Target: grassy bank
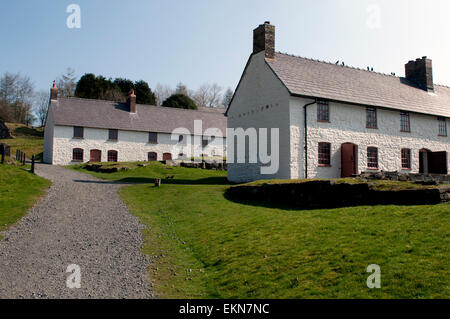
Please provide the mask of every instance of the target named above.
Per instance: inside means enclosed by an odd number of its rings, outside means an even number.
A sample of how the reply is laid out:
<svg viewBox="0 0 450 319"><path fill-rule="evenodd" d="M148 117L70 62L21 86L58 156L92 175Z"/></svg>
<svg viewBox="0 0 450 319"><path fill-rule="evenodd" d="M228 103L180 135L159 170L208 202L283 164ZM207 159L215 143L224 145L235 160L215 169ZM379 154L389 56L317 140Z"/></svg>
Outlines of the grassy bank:
<svg viewBox="0 0 450 319"><path fill-rule="evenodd" d="M36 128L28 127L22 124L6 123L7 127L9 128L10 132L13 137L12 139L0 139L0 142L8 144L11 148L11 156L15 157L15 153L17 149L22 150L27 156L27 158L31 158L34 154L39 161L42 157L44 141L43 138L44 135L43 128Z"/></svg>
<svg viewBox="0 0 450 319"><path fill-rule="evenodd" d="M145 246L143 250L152 260L149 272L157 296L164 298L450 298L450 261L448 248L450 243L450 205L422 206L381 206L302 211L260 207L228 201L223 195L227 187L224 172L166 167L158 164L112 174L90 173L95 176L111 180L153 182L154 178L164 178L161 189L146 184L122 187L121 196L131 210L148 227L144 231ZM370 274L365 271L370 264L378 264L381 268L381 289L368 289L365 282ZM170 180L164 180L165 176L175 176Z"/></svg>
<svg viewBox="0 0 450 319"><path fill-rule="evenodd" d="M50 186L50 182L44 179L12 165L0 165L0 231L4 230L18 221L22 217L23 217L31 206L44 194L46 189Z"/></svg>

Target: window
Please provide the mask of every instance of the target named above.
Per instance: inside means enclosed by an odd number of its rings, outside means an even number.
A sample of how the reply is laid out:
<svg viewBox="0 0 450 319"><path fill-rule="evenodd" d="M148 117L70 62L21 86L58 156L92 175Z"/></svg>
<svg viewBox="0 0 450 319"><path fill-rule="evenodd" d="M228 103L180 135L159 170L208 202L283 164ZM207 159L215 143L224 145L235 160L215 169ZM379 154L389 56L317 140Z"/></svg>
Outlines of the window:
<svg viewBox="0 0 450 319"><path fill-rule="evenodd" d="M330 166L331 164L331 145L330 143L322 142L318 144L318 156L319 160L318 162L319 166Z"/></svg>
<svg viewBox="0 0 450 319"><path fill-rule="evenodd" d="M369 128L377 128L377 112L376 108L372 107L367 107L366 112L366 127Z"/></svg>
<svg viewBox="0 0 450 319"><path fill-rule="evenodd" d="M209 137L202 137L202 147L204 148L208 146L210 142L208 138Z"/></svg>
<svg viewBox="0 0 450 319"><path fill-rule="evenodd" d="M109 140L113 141L117 141L118 139L118 130L116 129L109 129Z"/></svg>
<svg viewBox="0 0 450 319"><path fill-rule="evenodd" d="M179 135L178 143L179 141L179 143L183 142L184 138L184 136L183 135Z"/></svg>
<svg viewBox="0 0 450 319"><path fill-rule="evenodd" d="M149 135L149 143L153 144L157 144L158 142L158 137L157 133L153 132L150 132Z"/></svg>
<svg viewBox="0 0 450 319"><path fill-rule="evenodd" d="M118 152L113 150L109 150L111 151L108 151L108 162L118 162Z"/></svg>
<svg viewBox="0 0 450 319"><path fill-rule="evenodd" d="M157 153L155 152L149 152L148 155L148 161L150 162L157 161Z"/></svg>
<svg viewBox="0 0 450 319"><path fill-rule="evenodd" d="M378 169L378 148L374 147L368 147L367 150L367 165L368 169Z"/></svg>
<svg viewBox="0 0 450 319"><path fill-rule="evenodd" d="M82 127L74 127L74 131L73 138L76 139L83 139L84 137L84 128Z"/></svg>
<svg viewBox="0 0 450 319"><path fill-rule="evenodd" d="M405 112L401 112L400 117L401 115L401 131L404 132L410 132L410 120L409 113Z"/></svg>
<svg viewBox="0 0 450 319"><path fill-rule="evenodd" d="M329 105L327 101L318 101L317 104L317 120L320 122L329 122Z"/></svg>
<svg viewBox="0 0 450 319"><path fill-rule="evenodd" d="M409 149L402 149L401 151L401 155L402 169L411 169L411 150Z"/></svg>
<svg viewBox="0 0 450 319"><path fill-rule="evenodd" d="M84 158L83 156L84 152L83 149L82 149L77 148L73 149L73 157L72 161L75 162L83 162Z"/></svg>
<svg viewBox="0 0 450 319"><path fill-rule="evenodd" d="M447 126L446 119L441 117L438 118L439 128L439 136L447 136Z"/></svg>

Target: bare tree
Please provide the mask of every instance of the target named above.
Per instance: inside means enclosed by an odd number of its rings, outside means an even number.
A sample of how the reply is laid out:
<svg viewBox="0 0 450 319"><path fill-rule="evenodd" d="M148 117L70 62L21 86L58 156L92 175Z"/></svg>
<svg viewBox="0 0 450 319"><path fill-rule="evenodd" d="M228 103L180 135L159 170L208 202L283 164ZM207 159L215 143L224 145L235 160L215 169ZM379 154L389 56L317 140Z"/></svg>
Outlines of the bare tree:
<svg viewBox="0 0 450 319"><path fill-rule="evenodd" d="M226 92L224 94L222 102L223 107L228 108L230 104L234 94L233 90L230 88L228 88Z"/></svg>
<svg viewBox="0 0 450 319"><path fill-rule="evenodd" d="M49 105L49 93L45 91L40 91L35 94L34 101L34 113L39 124L42 128L45 124Z"/></svg>
<svg viewBox="0 0 450 319"><path fill-rule="evenodd" d="M158 83L156 86L154 93L156 98L157 105L160 106L161 106L163 102L173 94L174 94L174 90L169 86Z"/></svg>
<svg viewBox="0 0 450 319"><path fill-rule="evenodd" d="M56 80L56 84L59 90L58 89L58 94L63 97L69 97L74 96L76 85L76 81L75 70L70 67L66 69L66 73L62 75Z"/></svg>
<svg viewBox="0 0 450 319"><path fill-rule="evenodd" d="M1 113L9 114L13 110L13 115L11 121L15 122L24 123L29 119L31 112L33 96L34 96L34 87L29 77L16 74L5 73L0 79L0 102L3 112Z"/></svg>
<svg viewBox="0 0 450 319"><path fill-rule="evenodd" d="M193 95L194 100L198 106L211 107L217 107L220 105L221 99L221 92L222 88L218 85L216 83L212 84L205 84L201 86L200 87Z"/></svg>

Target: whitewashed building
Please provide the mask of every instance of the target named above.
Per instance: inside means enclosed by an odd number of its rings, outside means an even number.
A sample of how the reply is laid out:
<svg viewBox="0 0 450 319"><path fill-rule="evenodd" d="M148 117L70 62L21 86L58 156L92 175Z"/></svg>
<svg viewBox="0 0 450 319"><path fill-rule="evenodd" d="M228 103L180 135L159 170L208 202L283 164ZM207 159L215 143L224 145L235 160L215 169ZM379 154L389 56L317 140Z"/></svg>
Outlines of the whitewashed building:
<svg viewBox="0 0 450 319"><path fill-rule="evenodd" d="M267 22L254 30L254 49L249 59L227 112L229 128L279 128L279 168L276 174L268 175L261 174L262 163L229 163L237 160L228 158L228 177L230 181L241 182L263 179L334 178L351 176L366 171L388 171L392 172L448 174L450 143L447 131L450 115L450 87L433 84L432 61L426 57L408 62L405 66L405 78L346 66L342 63L329 63L275 52L275 27Z"/></svg>
<svg viewBox="0 0 450 319"><path fill-rule="evenodd" d="M55 165L66 165L87 162L121 162L144 161L181 160L187 161L204 159L221 161L225 155L226 137L226 118L222 109L210 108L199 108L199 110L189 110L136 104L136 97L132 91L126 103L75 98L58 98L58 90L55 85L51 90L51 98L45 127L44 146L44 162Z"/></svg>

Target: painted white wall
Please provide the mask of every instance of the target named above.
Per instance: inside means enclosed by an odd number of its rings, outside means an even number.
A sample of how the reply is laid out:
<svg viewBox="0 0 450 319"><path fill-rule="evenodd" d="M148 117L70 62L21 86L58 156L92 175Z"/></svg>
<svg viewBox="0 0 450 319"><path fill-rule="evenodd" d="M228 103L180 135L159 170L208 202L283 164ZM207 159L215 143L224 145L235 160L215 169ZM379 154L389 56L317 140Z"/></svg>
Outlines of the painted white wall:
<svg viewBox="0 0 450 319"><path fill-rule="evenodd" d="M228 179L233 182L243 182L261 179L285 179L290 178L291 173L289 168L290 150L289 117L289 93L266 63L263 51L251 57L228 112L227 128L241 128L245 129L250 128L280 128L280 168L277 174L271 175L262 175L260 171L261 163L251 164L246 160L247 164L230 163L230 159L227 155L228 163ZM247 154L245 159L248 159L248 145L246 145Z"/></svg>
<svg viewBox="0 0 450 319"><path fill-rule="evenodd" d="M73 139L73 127L67 126L54 126L53 151L53 159L51 163L55 165L63 165L76 164L72 162L73 148L80 148L84 150L84 162L90 161L90 151L96 149L102 151L102 161L107 162L107 151L114 150L118 152L118 162L147 161L149 152L157 152L159 161L163 159L163 153L171 153L173 159L177 159L180 151L187 153L187 148L193 146L187 144L187 138L179 144L178 139L171 141L171 134L165 133L158 133L158 144L152 144L148 142L149 132L119 131L118 141L108 141L108 129L84 128L84 139ZM199 146L202 151L198 154L214 155L220 157L224 154L223 147L226 142L226 138L216 137L214 141L204 149Z"/></svg>
<svg viewBox="0 0 450 319"><path fill-rule="evenodd" d="M44 153L43 157L44 159L44 163L51 164L53 163L53 145L54 127L53 114L52 107L49 107L49 108L46 121L44 133Z"/></svg>
<svg viewBox="0 0 450 319"><path fill-rule="evenodd" d="M317 103L308 107L308 178L339 178L341 174L341 144L348 142L358 145L358 172L367 171L367 146L378 147L379 157L379 170L388 171L399 171L415 173L419 173L419 150L424 148L433 151L447 151L450 155L450 141L449 137L438 136L438 124L437 117L425 115L410 113L411 133L400 132L400 111L381 109L377 109L378 129L366 129L366 107L330 102L330 123L317 122ZM290 127L292 156L291 179L304 178L304 142L304 121L303 106L313 100L294 97L290 98ZM326 142L331 143L331 167L318 167L318 142ZM402 170L401 163L401 148L411 148L412 169L408 171ZM447 119L447 126L450 124ZM448 165L450 169L450 160Z"/></svg>

